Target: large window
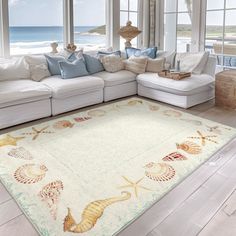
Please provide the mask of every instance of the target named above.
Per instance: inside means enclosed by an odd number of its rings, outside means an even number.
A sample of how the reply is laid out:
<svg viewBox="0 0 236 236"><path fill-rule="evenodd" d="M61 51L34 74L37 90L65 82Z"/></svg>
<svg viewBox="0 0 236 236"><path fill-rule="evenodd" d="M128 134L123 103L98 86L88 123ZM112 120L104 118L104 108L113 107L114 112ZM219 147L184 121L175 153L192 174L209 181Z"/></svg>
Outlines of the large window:
<svg viewBox="0 0 236 236"><path fill-rule="evenodd" d="M205 49L217 55L217 61L219 65L226 67L236 67L236 22L235 18L236 14L236 0L207 0L206 26L205 45Z"/></svg>
<svg viewBox="0 0 236 236"><path fill-rule="evenodd" d="M51 52L50 43L55 42L59 43L59 47L62 47L63 41L63 0L20 0L9 0L9 22L10 44L10 51L11 55L36 53Z"/></svg>
<svg viewBox="0 0 236 236"><path fill-rule="evenodd" d="M164 11L164 46L165 50L176 50L179 52L185 52L190 50L191 43L192 29L192 0L165 0Z"/></svg>
<svg viewBox="0 0 236 236"><path fill-rule="evenodd" d="M106 5L105 0L85 0L87 1L74 0L74 43L79 46L84 48L86 50L92 50L106 47Z"/></svg>
<svg viewBox="0 0 236 236"><path fill-rule="evenodd" d="M120 25L121 27L126 25L127 21L131 21L132 22L132 26L134 26L138 27L138 0L120 0ZM137 47L138 41L137 37L131 41L131 43L133 47ZM125 41L122 37L120 40L120 45L122 49L125 47Z"/></svg>

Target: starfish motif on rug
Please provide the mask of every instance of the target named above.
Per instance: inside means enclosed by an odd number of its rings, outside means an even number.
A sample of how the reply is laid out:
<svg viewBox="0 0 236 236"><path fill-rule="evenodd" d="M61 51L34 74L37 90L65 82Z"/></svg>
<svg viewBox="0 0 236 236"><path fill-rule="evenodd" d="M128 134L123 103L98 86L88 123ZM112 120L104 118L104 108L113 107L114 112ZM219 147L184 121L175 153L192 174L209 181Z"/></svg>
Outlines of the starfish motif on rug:
<svg viewBox="0 0 236 236"><path fill-rule="evenodd" d="M196 139L202 140L201 141L202 146L205 146L206 145L206 141L212 142L217 144L217 141L216 141L211 138L215 138L218 136L214 135L204 135L199 131L197 131L197 132L199 136L189 137L187 138Z"/></svg>
<svg viewBox="0 0 236 236"><path fill-rule="evenodd" d="M6 146L9 145L13 146L17 146L17 142L20 140L24 139L26 137L14 137L9 134L7 134L4 138L0 139L0 147Z"/></svg>
<svg viewBox="0 0 236 236"><path fill-rule="evenodd" d="M141 185L140 186L140 182L144 179L144 177L135 182L132 181L127 178L128 177L122 176L124 180L129 184L118 187L120 188L132 188L134 189L134 193L137 199L138 197L138 189L143 189L149 191L151 191L151 189L149 189Z"/></svg>
<svg viewBox="0 0 236 236"><path fill-rule="evenodd" d="M32 127L33 132L22 133L24 134L22 135L33 135L33 136L32 140L36 140L39 136L41 134L50 134L55 133L51 131L47 131L45 130L49 128L49 126L47 126L43 128L39 130L38 130L34 127Z"/></svg>

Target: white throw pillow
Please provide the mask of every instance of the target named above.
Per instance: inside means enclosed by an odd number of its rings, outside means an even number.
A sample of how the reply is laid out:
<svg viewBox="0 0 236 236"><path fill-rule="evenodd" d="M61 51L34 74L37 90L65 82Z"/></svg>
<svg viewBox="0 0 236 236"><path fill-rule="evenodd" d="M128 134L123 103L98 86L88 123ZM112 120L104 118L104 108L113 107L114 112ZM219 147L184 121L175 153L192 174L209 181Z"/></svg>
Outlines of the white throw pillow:
<svg viewBox="0 0 236 236"><path fill-rule="evenodd" d="M25 56L25 59L29 66L30 74L31 79L35 81L39 81L43 79L44 78L48 77L51 75L48 69L47 61L46 60L45 56L41 55L43 56Z"/></svg>
<svg viewBox="0 0 236 236"><path fill-rule="evenodd" d="M101 61L104 67L107 72L111 72L112 73L117 72L121 70L125 70L123 69L125 68L123 59L119 56L115 55L106 55L108 56L103 56L101 59Z"/></svg>
<svg viewBox="0 0 236 236"><path fill-rule="evenodd" d="M153 59L149 58L148 61L146 71L149 72L156 73L161 72L164 68L165 70L165 60L167 59L163 58L159 58Z"/></svg>
<svg viewBox="0 0 236 236"><path fill-rule="evenodd" d="M126 59L125 65L125 69L134 73L139 74L145 73L148 60L148 58L146 57L139 57L131 56L127 61Z"/></svg>
<svg viewBox="0 0 236 236"><path fill-rule="evenodd" d="M207 62L209 55L209 53L207 52L199 52L195 53L177 53L176 55L175 62L176 64L179 59L180 61L180 69L181 71L190 72L197 74L201 74L204 69L205 65Z"/></svg>
<svg viewBox="0 0 236 236"><path fill-rule="evenodd" d="M174 68L175 64L175 62L176 52L174 51L157 51L157 58L164 58L166 59L166 63L165 67L166 69L170 69Z"/></svg>
<svg viewBox="0 0 236 236"><path fill-rule="evenodd" d="M23 57L15 59L11 60L8 60L5 64L4 62L0 63L0 81L11 80L26 79L30 79L30 74L28 65Z"/></svg>

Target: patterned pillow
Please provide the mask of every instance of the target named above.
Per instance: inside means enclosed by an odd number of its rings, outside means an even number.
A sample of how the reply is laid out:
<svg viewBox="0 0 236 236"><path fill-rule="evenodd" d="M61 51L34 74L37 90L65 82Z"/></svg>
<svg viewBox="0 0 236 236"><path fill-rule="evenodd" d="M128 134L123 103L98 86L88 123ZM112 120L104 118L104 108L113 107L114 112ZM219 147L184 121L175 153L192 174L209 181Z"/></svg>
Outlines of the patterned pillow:
<svg viewBox="0 0 236 236"><path fill-rule="evenodd" d="M149 57L153 59L157 58L156 57L157 49L157 47L150 48L144 49L143 50L135 48L130 47L125 49L126 50L126 54L127 58L131 57L132 56L141 57L139 56L144 56Z"/></svg>
<svg viewBox="0 0 236 236"><path fill-rule="evenodd" d="M146 57L139 57L131 56L127 61L126 59L125 65L125 69L137 74L140 74L145 73L148 60L148 58Z"/></svg>
<svg viewBox="0 0 236 236"><path fill-rule="evenodd" d="M106 71L112 73L122 70L124 70L124 68L125 68L123 59L119 56L112 54L111 55L105 56L101 58L101 61Z"/></svg>
<svg viewBox="0 0 236 236"><path fill-rule="evenodd" d="M90 74L98 73L99 72L104 71L104 68L100 60L99 59L86 54L83 54L83 58L84 58L87 69L87 70L89 73Z"/></svg>
<svg viewBox="0 0 236 236"><path fill-rule="evenodd" d="M157 73L162 71L165 67L165 58L159 58L153 59L149 58L148 61L146 71L148 72Z"/></svg>
<svg viewBox="0 0 236 236"><path fill-rule="evenodd" d="M83 59L78 59L73 62L71 63L72 62L63 61L59 62L59 66L61 73L61 75L63 79L67 79L84 76L88 75L88 71L87 70Z"/></svg>
<svg viewBox="0 0 236 236"><path fill-rule="evenodd" d="M35 81L39 81L43 79L44 78L48 77L51 75L48 69L47 61L45 57L43 56L25 56L25 61L28 63L30 72L31 79Z"/></svg>

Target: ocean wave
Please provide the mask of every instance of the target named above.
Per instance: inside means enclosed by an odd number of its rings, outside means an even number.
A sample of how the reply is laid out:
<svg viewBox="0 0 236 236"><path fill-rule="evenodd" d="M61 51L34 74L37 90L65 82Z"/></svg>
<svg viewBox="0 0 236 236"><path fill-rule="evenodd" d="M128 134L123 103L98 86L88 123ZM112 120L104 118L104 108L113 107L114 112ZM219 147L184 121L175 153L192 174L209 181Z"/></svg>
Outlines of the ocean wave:
<svg viewBox="0 0 236 236"><path fill-rule="evenodd" d="M35 42L31 41L33 42L13 42L11 43L11 47L41 47L50 46L50 44L54 41L39 41ZM62 42L58 42L59 45L63 43Z"/></svg>

